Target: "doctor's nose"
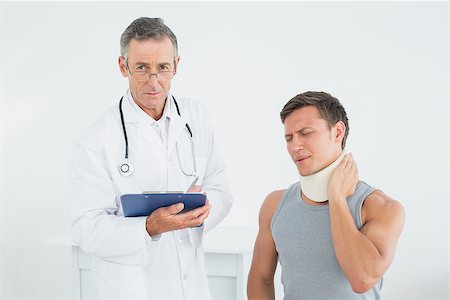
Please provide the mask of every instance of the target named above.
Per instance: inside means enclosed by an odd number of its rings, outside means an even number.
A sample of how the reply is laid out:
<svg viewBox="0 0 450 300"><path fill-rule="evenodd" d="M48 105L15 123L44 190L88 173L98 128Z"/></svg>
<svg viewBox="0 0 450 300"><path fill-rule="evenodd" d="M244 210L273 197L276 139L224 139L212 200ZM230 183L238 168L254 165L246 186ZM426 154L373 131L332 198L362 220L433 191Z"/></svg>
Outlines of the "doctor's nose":
<svg viewBox="0 0 450 300"><path fill-rule="evenodd" d="M148 76L147 84L149 84L153 86L156 85L158 85L160 81L158 74L159 73L149 73Z"/></svg>

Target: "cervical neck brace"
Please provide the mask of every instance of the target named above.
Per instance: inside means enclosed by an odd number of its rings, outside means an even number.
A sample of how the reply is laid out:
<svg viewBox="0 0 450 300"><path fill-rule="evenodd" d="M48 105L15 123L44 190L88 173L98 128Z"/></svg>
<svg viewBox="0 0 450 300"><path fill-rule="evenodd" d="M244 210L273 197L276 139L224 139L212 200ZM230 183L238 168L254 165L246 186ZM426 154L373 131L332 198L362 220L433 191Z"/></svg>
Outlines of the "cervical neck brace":
<svg viewBox="0 0 450 300"><path fill-rule="evenodd" d="M301 188L302 192L311 200L315 202L324 202L328 200L327 189L328 182L332 172L341 161L346 153L345 149L342 153L335 161L325 168L313 174L306 176L300 176L300 180Z"/></svg>

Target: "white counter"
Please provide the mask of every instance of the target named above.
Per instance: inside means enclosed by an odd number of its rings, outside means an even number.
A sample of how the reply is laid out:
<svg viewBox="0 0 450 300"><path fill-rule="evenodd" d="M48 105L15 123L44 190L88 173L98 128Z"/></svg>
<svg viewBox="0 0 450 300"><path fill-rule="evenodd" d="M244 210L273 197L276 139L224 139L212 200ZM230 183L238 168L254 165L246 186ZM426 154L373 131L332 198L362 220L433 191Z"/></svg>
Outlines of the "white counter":
<svg viewBox="0 0 450 300"><path fill-rule="evenodd" d="M231 253L252 254L253 248L257 233L257 228L229 227L216 227L205 235L204 240L204 248L205 252L216 253ZM66 246L77 246L70 237L69 233L60 233L47 237L41 241L45 243Z"/></svg>

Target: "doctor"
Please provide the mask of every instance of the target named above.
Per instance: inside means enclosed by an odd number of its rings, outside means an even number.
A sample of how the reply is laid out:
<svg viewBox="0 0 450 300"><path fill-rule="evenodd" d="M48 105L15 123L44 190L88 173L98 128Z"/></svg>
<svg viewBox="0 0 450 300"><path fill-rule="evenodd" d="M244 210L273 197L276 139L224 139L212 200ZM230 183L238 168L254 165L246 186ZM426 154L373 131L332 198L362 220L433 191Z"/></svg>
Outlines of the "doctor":
<svg viewBox="0 0 450 300"><path fill-rule="evenodd" d="M121 55L117 61L122 75L128 79L129 88L121 98L89 128L75 144L71 185L72 237L82 250L92 255L92 275L95 299L119 299L129 300L146 299L210 299L210 294L205 270L202 235L222 221L231 208L232 200L227 184L224 166L218 155L217 147L205 108L195 101L176 97L170 94L171 80L178 71L179 59L176 35L158 18L139 18L131 23L121 36ZM139 193L145 190L160 191L185 190L198 175L197 185L188 191L204 191L207 195L207 204L189 212L178 214L184 207L181 203L157 210L147 217L124 218L119 198L122 194Z"/></svg>

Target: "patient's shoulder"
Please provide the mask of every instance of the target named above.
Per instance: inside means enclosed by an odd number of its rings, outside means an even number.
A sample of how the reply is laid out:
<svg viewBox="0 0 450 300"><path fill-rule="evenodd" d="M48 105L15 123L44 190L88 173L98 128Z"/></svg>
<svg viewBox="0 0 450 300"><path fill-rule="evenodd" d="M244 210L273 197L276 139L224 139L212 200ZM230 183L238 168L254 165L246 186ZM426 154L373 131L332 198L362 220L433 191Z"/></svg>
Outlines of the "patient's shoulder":
<svg viewBox="0 0 450 300"><path fill-rule="evenodd" d="M263 203L262 204L260 211L260 218L267 219L265 220L270 220L272 217L280 201L285 190L276 190L267 195Z"/></svg>

